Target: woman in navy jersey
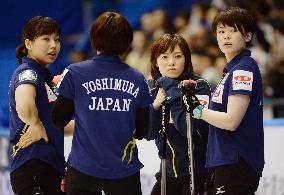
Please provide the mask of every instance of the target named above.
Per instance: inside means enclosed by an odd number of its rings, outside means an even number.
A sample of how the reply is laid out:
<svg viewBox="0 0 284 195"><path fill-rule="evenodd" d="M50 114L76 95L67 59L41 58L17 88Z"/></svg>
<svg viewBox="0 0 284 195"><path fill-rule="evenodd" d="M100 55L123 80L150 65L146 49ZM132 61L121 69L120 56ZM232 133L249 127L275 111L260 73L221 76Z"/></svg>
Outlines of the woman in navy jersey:
<svg viewBox="0 0 284 195"><path fill-rule="evenodd" d="M37 16L30 19L23 27L22 36L23 43L17 47L16 53L20 65L14 72L10 84L9 94L10 112L10 141L12 146L11 155L11 180L12 188L15 194L23 195L40 194L50 194L57 195L62 194L60 187L60 183L63 176L65 167L63 131L58 130L52 126L51 115L51 110L56 98L56 89L52 81L52 76L46 68L47 65L53 63L57 57L60 50L60 27L54 19L47 17Z"/></svg>
<svg viewBox="0 0 284 195"><path fill-rule="evenodd" d="M147 128L148 118L148 106L153 102L149 92L148 86L143 75L126 64L122 62L121 58L131 44L133 37L133 31L127 20L120 14L113 12L105 12L96 19L92 26L90 34L90 39L92 46L97 52L93 59L70 65L65 69L62 80L59 84L59 95L54 107L52 115L54 124L58 127L64 127L70 120L74 116L76 122L73 137L72 148L69 157L66 178L67 194L73 195L82 194L86 195L98 193L103 190L106 195L141 195L140 170L143 166L138 157L138 152L135 139L143 139L145 133Z"/></svg>
<svg viewBox="0 0 284 195"><path fill-rule="evenodd" d="M208 141L207 158L206 166L210 168L211 176L207 182L208 188L208 194L240 195L249 195L254 194L257 189L264 165L264 144L263 121L262 86L262 78L257 64L251 56L251 52L245 48L250 45L255 31L255 22L247 10L235 7L220 12L215 18L212 25L213 32L217 35L217 39L220 50L223 52L227 60L223 76L216 88L213 94L208 109L201 106L193 95L188 98L188 102L191 106L195 118L202 119L208 122L210 125Z"/></svg>
<svg viewBox="0 0 284 195"><path fill-rule="evenodd" d="M162 155L162 136L161 123L162 117L161 109L162 103L166 103L170 110L170 116L168 130L166 152L167 150L166 183L166 194L171 195L187 195L191 194L190 189L190 177L189 173L190 159L189 161L188 129L186 121L186 111L182 106L181 102L182 94L178 86L181 81L191 79L197 82L197 87L195 91L198 97L204 106L208 106L211 91L208 82L194 74L191 59L191 54L189 46L182 36L175 34L165 34L156 40L153 44L151 50L151 74L154 79L149 81L149 85L155 98L154 102L150 108L150 118L149 122L150 126L148 133L146 135L146 139L151 140L155 139L159 152L160 159ZM204 194L204 186L207 174L207 170L205 166L208 131L208 123L194 119L192 124L193 128L193 141L194 149L192 158L194 162L195 195ZM157 181L153 188L151 195L157 195L161 194L161 170L156 175Z"/></svg>

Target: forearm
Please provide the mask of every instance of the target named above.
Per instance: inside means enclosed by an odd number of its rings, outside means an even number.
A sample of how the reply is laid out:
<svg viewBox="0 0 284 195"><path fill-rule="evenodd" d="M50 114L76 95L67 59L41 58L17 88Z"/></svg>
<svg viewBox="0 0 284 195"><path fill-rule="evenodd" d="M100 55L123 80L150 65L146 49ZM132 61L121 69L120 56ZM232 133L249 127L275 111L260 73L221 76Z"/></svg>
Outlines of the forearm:
<svg viewBox="0 0 284 195"><path fill-rule="evenodd" d="M205 108L203 108L202 112L202 116L201 118L210 124L219 128L231 131L235 131L237 129L241 122L245 114L250 102L250 100L249 96L243 95L231 95L233 96L229 96L228 101L227 108L227 112L221 112L215 111Z"/></svg>
<svg viewBox="0 0 284 195"><path fill-rule="evenodd" d="M30 84L24 84L20 85L16 88L15 93L16 110L19 117L23 122L29 125L41 125L41 122L38 115L38 111L36 105L35 98L36 100L36 88L34 85Z"/></svg>
<svg viewBox="0 0 284 195"><path fill-rule="evenodd" d="M59 95L53 107L51 116L54 126L58 128L64 128L70 121L71 120L74 113L74 105L73 101L63 96Z"/></svg>
<svg viewBox="0 0 284 195"><path fill-rule="evenodd" d="M38 111L35 105L33 104L29 104L24 107L17 106L17 112L20 119L25 123L29 125L34 125L32 126L38 125L42 125L42 123L38 115Z"/></svg>
<svg viewBox="0 0 284 195"><path fill-rule="evenodd" d="M226 113L225 112L221 112L215 111L205 108L202 111L202 119L212 125L219 128L226 130L233 131L234 129L234 128L231 117Z"/></svg>

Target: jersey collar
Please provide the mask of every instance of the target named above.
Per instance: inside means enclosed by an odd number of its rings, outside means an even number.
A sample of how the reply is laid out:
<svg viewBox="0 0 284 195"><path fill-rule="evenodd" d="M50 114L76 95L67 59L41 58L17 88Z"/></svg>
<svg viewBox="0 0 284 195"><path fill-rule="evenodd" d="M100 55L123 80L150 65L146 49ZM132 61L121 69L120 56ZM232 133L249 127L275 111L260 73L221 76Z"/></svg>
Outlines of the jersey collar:
<svg viewBox="0 0 284 195"><path fill-rule="evenodd" d="M246 49L242 51L240 52L242 53L240 53L233 58L229 63L227 63L224 69L224 72L229 72L233 67L233 66L239 62L241 58L243 58L245 56L251 56L251 51L250 51Z"/></svg>
<svg viewBox="0 0 284 195"><path fill-rule="evenodd" d="M92 58L95 60L99 60L111 62L121 62L121 58L120 60L119 56L115 55L110 55L102 54L98 54L100 55L96 55Z"/></svg>

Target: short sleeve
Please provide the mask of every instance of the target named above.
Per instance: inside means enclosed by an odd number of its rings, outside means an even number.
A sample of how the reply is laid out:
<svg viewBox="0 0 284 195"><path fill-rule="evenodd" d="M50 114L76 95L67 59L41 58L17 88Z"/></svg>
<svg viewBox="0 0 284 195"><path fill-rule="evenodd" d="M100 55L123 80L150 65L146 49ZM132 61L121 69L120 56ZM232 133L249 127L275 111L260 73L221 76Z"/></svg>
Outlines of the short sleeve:
<svg viewBox="0 0 284 195"><path fill-rule="evenodd" d="M246 95L251 96L253 88L254 79L255 75L255 72L252 67L251 64L244 65L242 64L243 65L238 65L232 72L230 75L229 81L230 81L229 95L236 95L234 94Z"/></svg>
<svg viewBox="0 0 284 195"><path fill-rule="evenodd" d="M18 74L18 76L16 76L15 81L15 88L22 84L33 84L37 86L39 86L39 79L37 74L36 71L35 71L31 69L27 69L20 71Z"/></svg>
<svg viewBox="0 0 284 195"><path fill-rule="evenodd" d="M63 73L61 79L57 85L57 86L59 89L59 94L69 99L74 99L74 83L72 75L70 69L66 68Z"/></svg>

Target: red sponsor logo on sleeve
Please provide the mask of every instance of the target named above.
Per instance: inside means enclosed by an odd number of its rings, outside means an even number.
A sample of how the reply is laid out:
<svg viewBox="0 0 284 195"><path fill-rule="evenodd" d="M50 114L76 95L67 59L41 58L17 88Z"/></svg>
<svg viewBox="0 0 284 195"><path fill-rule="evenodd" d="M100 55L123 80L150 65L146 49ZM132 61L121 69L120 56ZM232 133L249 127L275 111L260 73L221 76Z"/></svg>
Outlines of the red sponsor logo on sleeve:
<svg viewBox="0 0 284 195"><path fill-rule="evenodd" d="M251 77L242 75L238 75L240 76L235 76L234 79L238 81L250 81L253 79Z"/></svg>
<svg viewBox="0 0 284 195"><path fill-rule="evenodd" d="M213 96L216 97L218 97L220 95L221 91L221 89L219 88L214 92Z"/></svg>

